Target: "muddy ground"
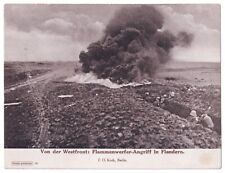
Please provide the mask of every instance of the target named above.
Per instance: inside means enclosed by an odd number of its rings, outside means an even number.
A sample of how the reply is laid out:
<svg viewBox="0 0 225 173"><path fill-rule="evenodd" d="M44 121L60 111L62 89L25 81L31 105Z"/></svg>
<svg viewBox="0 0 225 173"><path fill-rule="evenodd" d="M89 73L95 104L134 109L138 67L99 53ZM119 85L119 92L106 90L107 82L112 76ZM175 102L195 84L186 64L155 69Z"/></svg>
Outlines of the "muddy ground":
<svg viewBox="0 0 225 173"><path fill-rule="evenodd" d="M153 80L151 84L134 87L130 86L114 89L109 88L96 84L81 84L65 82L57 77L51 80L52 76L46 71L47 77L37 81L5 92L5 103L21 102L20 104L12 106L4 106L5 116L5 148L38 148L42 147L51 148L221 148L220 121L220 109L221 105L219 85L196 85L165 79ZM212 117L216 128L210 129L200 123L192 122L189 118L189 114L187 113L195 109L199 115L206 112ZM156 98L164 96L165 100L161 105L156 102ZM60 95L72 95L71 97L63 98L57 97ZM175 93L173 97L168 96L171 92Z"/></svg>

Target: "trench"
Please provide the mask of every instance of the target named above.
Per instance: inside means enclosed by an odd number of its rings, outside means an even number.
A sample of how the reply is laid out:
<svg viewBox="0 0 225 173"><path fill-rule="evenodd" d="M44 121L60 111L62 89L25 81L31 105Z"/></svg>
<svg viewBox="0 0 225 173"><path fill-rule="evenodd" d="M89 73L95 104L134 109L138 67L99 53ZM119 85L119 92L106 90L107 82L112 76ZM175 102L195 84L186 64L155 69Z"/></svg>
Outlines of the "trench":
<svg viewBox="0 0 225 173"><path fill-rule="evenodd" d="M149 96L147 97L146 97L139 92L139 90L134 91L144 100L147 102L148 102L165 110L171 113L171 114L175 114L180 117L183 118L187 119L190 115L190 113L193 109L187 106L178 102L174 101L171 99L165 99L163 103L158 105L157 106L155 101L156 99L157 98ZM221 119L222 118L209 115L211 118L214 124L214 128L212 130L216 131L220 136L221 134ZM201 115L205 112L203 112L199 110L194 109L196 111L197 115ZM206 126L206 125L202 123L201 123L205 128Z"/></svg>

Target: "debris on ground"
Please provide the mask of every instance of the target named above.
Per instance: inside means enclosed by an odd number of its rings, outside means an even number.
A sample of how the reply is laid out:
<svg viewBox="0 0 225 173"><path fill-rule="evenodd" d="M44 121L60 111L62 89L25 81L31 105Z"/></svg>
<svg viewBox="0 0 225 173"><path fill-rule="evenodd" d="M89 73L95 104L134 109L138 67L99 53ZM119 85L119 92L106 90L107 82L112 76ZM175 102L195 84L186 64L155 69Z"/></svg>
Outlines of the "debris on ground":
<svg viewBox="0 0 225 173"><path fill-rule="evenodd" d="M16 102L12 103L4 103L4 106L16 106L22 104L22 102Z"/></svg>
<svg viewBox="0 0 225 173"><path fill-rule="evenodd" d="M169 96L170 94L170 97L174 97L175 96L175 92L171 91L173 92L170 92Z"/></svg>
<svg viewBox="0 0 225 173"><path fill-rule="evenodd" d="M151 85L130 86L114 89L109 88L97 84L57 83L50 83L45 87L49 89L43 94L42 103L49 106L45 111L44 117L49 121L48 135L49 147L52 148L177 148L221 148L220 123L220 92L215 86L198 87L194 90L187 92L188 85L162 84L152 82ZM5 118L6 132L5 147L13 147L18 146L22 148L30 148L35 146L39 132L38 121L37 117L38 113L37 109L41 105L36 105L31 99L31 94L27 93L27 88L19 88L18 90L8 93L6 99L9 104L13 101L7 98L16 98L24 94L21 100L24 106L19 109L12 106L5 109ZM198 116L203 114L208 110L207 114L211 119L214 125L212 129L199 122L193 122L189 120L190 113L194 110ZM68 96L63 94L69 91L70 99L54 99L60 96ZM175 97L171 97L171 92L176 93ZM206 98L208 102L205 102ZM211 109L208 109L210 105Z"/></svg>
<svg viewBox="0 0 225 173"><path fill-rule="evenodd" d="M9 89L12 91L17 90L15 89L17 88L13 87Z"/></svg>
<svg viewBox="0 0 225 173"><path fill-rule="evenodd" d="M60 95L57 97L62 98L70 98L74 96L72 95Z"/></svg>

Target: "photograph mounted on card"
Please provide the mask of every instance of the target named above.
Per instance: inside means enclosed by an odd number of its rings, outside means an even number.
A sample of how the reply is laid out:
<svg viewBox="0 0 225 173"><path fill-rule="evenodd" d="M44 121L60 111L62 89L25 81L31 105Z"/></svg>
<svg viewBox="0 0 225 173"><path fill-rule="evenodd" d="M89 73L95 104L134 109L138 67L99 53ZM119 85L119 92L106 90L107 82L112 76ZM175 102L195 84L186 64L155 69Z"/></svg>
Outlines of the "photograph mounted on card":
<svg viewBox="0 0 225 173"><path fill-rule="evenodd" d="M133 5L111 4L4 4L5 20L4 90L4 132L5 168L127 168L221 168L221 85L220 42L221 38L220 21L220 5L216 4L137 4Z"/></svg>

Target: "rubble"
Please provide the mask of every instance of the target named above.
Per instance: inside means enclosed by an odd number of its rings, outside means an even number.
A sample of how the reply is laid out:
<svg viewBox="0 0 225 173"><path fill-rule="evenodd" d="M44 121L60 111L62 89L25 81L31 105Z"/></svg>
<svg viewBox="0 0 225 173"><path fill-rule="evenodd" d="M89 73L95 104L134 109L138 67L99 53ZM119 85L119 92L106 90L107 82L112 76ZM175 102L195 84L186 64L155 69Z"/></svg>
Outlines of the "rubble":
<svg viewBox="0 0 225 173"><path fill-rule="evenodd" d="M215 148L220 147L220 136L214 131L208 131L203 125L190 122L187 117L189 117L192 109L187 106L180 106L181 102L177 102L170 100L175 98L170 98L169 93L171 90L167 88L167 92L163 92L160 88L165 86L153 83L150 85L144 85L137 87L133 87L129 86L113 90L100 85L80 84L76 84L73 86L67 86L72 93L77 97L71 101L77 103L70 107L70 109L66 109L58 114L61 120L55 128L58 126L65 126L71 135L60 144L53 138L51 140L52 147L77 147L108 148L192 148ZM153 103L157 97L162 97L165 99L162 107L154 106ZM87 139L84 144L76 140L78 138L77 134L85 135ZM92 97L93 92L98 93L101 91L98 97ZM60 86L53 92L56 93L61 92ZM214 138L214 143L211 143L207 138ZM180 93L181 87L180 91L176 90L176 95ZM68 115L76 113L74 117ZM88 124L92 128L86 128ZM95 90L90 90L91 86ZM177 105L181 108L176 109ZM73 123L72 127L68 126ZM79 102L75 100L79 98ZM75 124L72 122L78 122Z"/></svg>
<svg viewBox="0 0 225 173"><path fill-rule="evenodd" d="M49 83L46 87L48 90L43 95L42 103L48 105L48 109L45 109L44 119L48 119L49 125L47 142L50 148L177 148L221 148L221 137L219 131L220 119L218 115L219 99L215 100L213 93L215 94L215 88L211 87L201 88L206 90L204 91L197 87L188 94L186 89L190 86L182 85L168 84L166 85L152 82L151 85L142 85L137 87L129 86L115 89L111 89L97 84L57 83ZM22 148L27 148L36 147L37 137L39 133L38 120L37 118L38 114L37 108L34 103L30 99L30 94L24 89L20 88L12 93L8 93L8 98L16 98L24 92L22 100L24 106L19 109L12 106L5 110L6 117L5 121L7 138L4 146L13 147L18 146ZM196 123L189 121L191 110L195 110L197 115L201 115L207 110L214 124L214 128L210 129L200 123ZM67 99L54 99L65 93L74 96ZM157 97L164 98L163 103L159 102L159 106L154 104ZM209 100L214 99L214 101L206 105L205 96ZM171 90L176 93L175 97L170 97ZM10 103L11 99L5 100ZM212 108L208 110L209 105Z"/></svg>

